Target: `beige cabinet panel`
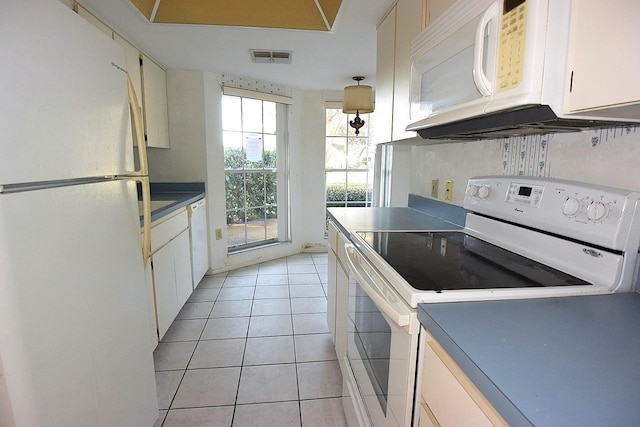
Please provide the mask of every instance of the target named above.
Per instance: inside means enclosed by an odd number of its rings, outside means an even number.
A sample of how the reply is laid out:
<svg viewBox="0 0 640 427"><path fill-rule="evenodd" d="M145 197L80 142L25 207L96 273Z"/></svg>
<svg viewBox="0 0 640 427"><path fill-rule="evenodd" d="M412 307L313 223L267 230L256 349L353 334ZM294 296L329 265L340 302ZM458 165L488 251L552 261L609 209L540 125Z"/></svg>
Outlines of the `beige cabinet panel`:
<svg viewBox="0 0 640 427"><path fill-rule="evenodd" d="M169 148L169 138L167 104L167 98L166 75L165 71L145 55L143 53L141 66L142 72L142 89L143 94L142 99L145 135L147 142L147 146L159 148Z"/></svg>

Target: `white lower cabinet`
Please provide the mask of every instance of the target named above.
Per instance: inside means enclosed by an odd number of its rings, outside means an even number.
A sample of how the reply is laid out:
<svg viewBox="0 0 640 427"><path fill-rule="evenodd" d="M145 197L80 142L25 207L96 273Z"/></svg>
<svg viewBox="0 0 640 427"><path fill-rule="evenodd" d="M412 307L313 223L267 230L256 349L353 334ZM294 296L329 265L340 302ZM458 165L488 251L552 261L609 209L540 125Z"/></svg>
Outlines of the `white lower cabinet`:
<svg viewBox="0 0 640 427"><path fill-rule="evenodd" d="M162 338L175 318L179 310L177 298L173 245L169 244L153 254L152 259L157 321L159 339L163 339Z"/></svg>
<svg viewBox="0 0 640 427"><path fill-rule="evenodd" d="M190 256L189 230L186 210L182 210L176 214L160 220L158 224L153 223L151 231L152 253L151 261L155 303L156 319L159 341L163 337L180 310L191 294L193 289Z"/></svg>
<svg viewBox="0 0 640 427"><path fill-rule="evenodd" d="M422 353L421 366L419 370L421 377L420 393L417 397L416 402L420 416L418 425L422 427L433 426L471 426L475 427L488 426L504 426L508 425L501 416L449 355L427 330L423 328L421 342Z"/></svg>
<svg viewBox="0 0 640 427"><path fill-rule="evenodd" d="M349 240L330 220L329 226L328 276L327 297L327 318L338 360L342 368L346 354L347 336L348 281L349 275L346 258L345 245Z"/></svg>

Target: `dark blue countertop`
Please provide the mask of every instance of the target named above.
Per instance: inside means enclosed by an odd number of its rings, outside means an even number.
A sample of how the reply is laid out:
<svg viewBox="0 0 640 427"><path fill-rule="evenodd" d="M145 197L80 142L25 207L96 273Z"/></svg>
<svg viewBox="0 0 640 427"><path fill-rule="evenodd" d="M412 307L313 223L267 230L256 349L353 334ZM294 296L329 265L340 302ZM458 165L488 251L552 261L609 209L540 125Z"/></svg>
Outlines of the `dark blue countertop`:
<svg viewBox="0 0 640 427"><path fill-rule="evenodd" d="M162 201L173 202L152 210L151 221L155 221L163 217L204 197L205 197L205 184L202 182L192 182L188 183L151 183L150 186L152 203ZM141 191L139 187L139 200L141 200Z"/></svg>
<svg viewBox="0 0 640 427"><path fill-rule="evenodd" d="M640 295L636 293L517 300L423 304L419 305L418 318L510 425L565 426L640 426L640 332Z"/></svg>

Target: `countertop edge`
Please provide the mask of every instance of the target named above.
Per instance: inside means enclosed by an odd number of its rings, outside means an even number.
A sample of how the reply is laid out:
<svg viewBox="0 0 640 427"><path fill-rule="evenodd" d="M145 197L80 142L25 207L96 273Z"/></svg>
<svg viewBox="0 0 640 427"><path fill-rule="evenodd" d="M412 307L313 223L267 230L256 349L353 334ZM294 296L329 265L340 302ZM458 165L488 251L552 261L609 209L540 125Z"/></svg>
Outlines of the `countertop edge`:
<svg viewBox="0 0 640 427"><path fill-rule="evenodd" d="M455 342L438 323L438 322L431 317L423 306L419 304L418 309L418 318L420 322L429 332L451 357L483 395L500 414L509 425L526 426L533 426L526 416L500 391L492 381Z"/></svg>
<svg viewBox="0 0 640 427"><path fill-rule="evenodd" d="M205 197L205 193L203 192L201 193L195 193L191 194L185 198L178 200L174 203L155 210L151 214L151 221L153 222L158 220L168 215L201 199ZM154 200L163 200L160 198L152 198ZM179 193L183 195L185 193Z"/></svg>

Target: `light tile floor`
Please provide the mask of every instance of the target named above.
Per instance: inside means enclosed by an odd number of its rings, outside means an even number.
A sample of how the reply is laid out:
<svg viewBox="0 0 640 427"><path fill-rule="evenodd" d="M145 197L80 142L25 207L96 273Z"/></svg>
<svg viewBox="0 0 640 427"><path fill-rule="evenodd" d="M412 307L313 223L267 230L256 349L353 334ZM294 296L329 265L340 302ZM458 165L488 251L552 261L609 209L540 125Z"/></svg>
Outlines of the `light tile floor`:
<svg viewBox="0 0 640 427"><path fill-rule="evenodd" d="M210 277L204 278L180 312L154 353L160 415L156 427L300 426L305 427L346 426L341 404L342 378L326 320L327 254L300 254Z"/></svg>

